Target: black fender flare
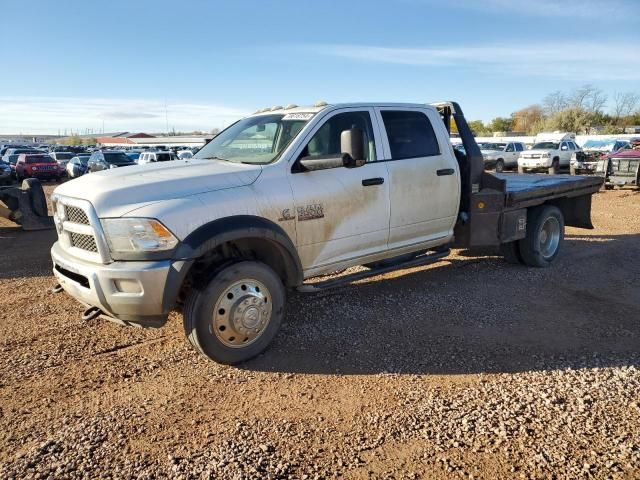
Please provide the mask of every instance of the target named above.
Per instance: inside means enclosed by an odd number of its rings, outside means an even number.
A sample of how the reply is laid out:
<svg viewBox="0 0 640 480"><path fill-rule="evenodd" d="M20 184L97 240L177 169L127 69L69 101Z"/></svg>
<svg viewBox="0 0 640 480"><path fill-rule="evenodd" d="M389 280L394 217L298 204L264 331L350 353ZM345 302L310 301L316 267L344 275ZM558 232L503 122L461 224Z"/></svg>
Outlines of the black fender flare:
<svg viewBox="0 0 640 480"><path fill-rule="evenodd" d="M214 220L199 227L187 236L178 246L173 256L173 260L194 260L211 251L223 244L231 241L245 239L258 239L267 241L278 250L284 262L284 269L286 273L286 285L291 287L299 285L303 282L303 269L295 245L285 231L275 223L262 217L247 215L239 215Z"/></svg>

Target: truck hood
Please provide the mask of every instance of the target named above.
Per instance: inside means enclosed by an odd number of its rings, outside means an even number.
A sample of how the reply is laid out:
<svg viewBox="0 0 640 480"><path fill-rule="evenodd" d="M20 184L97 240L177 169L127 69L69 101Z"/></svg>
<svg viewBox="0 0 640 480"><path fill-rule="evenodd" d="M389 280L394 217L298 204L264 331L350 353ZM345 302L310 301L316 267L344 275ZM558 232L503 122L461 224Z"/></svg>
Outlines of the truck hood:
<svg viewBox="0 0 640 480"><path fill-rule="evenodd" d="M547 153L551 155L552 154L557 151L553 150L543 149L534 149L536 150L531 149L533 150L528 150L521 153L521 157L527 157L531 155L538 155Z"/></svg>
<svg viewBox="0 0 640 480"><path fill-rule="evenodd" d="M254 183L262 171L261 165L250 165L217 160L204 160L188 159L117 168L88 174L65 183L55 189L54 194L87 200L92 203L99 217L118 217L143 206L160 201L185 197L213 191L245 186Z"/></svg>
<svg viewBox="0 0 640 480"><path fill-rule="evenodd" d="M503 151L502 150L486 149L481 149L481 153L484 155L497 155L503 153Z"/></svg>
<svg viewBox="0 0 640 480"><path fill-rule="evenodd" d="M608 155L610 159L611 158L640 158L640 150L623 150L621 151L615 152Z"/></svg>

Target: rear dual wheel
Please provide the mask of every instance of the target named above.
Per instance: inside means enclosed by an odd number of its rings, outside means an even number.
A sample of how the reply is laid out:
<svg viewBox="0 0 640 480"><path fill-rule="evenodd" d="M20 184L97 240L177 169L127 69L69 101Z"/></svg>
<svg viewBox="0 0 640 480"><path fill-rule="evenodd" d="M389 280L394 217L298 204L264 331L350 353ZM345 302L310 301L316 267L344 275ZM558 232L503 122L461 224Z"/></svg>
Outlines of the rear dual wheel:
<svg viewBox="0 0 640 480"><path fill-rule="evenodd" d="M520 263L528 266L542 268L550 266L560 252L564 239L564 219L560 210L554 206L547 205L534 208L529 211L527 217L527 233L525 239L501 245L501 249L505 259L509 263Z"/></svg>
<svg viewBox="0 0 640 480"><path fill-rule="evenodd" d="M241 261L224 267L201 289L193 288L185 302L183 324L188 340L199 352L208 358L223 364L235 364L251 359L266 349L277 333L284 315L285 297L285 290L281 280L271 268L261 262L253 261Z"/></svg>

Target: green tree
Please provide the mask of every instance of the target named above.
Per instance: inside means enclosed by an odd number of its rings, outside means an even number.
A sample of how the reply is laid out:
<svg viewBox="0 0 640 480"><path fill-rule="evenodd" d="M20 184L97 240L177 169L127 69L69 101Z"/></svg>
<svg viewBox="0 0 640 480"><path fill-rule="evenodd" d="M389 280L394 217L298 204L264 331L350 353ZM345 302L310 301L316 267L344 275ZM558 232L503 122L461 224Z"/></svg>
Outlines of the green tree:
<svg viewBox="0 0 640 480"><path fill-rule="evenodd" d="M508 132L512 130L513 122L513 118L500 117L496 117L490 122L489 127L490 132Z"/></svg>
<svg viewBox="0 0 640 480"><path fill-rule="evenodd" d="M468 122L469 127L472 131L475 136L482 136L490 133L481 120L476 120Z"/></svg>

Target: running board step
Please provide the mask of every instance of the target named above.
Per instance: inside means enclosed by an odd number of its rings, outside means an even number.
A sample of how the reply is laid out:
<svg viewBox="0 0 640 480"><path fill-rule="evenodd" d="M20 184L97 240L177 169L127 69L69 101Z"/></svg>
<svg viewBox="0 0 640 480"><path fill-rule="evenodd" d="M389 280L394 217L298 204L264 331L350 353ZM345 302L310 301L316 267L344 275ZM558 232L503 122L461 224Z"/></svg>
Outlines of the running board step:
<svg viewBox="0 0 640 480"><path fill-rule="evenodd" d="M437 251L428 253L407 261L383 267L356 272L351 274L317 283L305 284L297 287L297 291L303 293L314 293L344 285L351 282L393 271L425 265L439 261L446 257L450 254L450 248L442 251Z"/></svg>

